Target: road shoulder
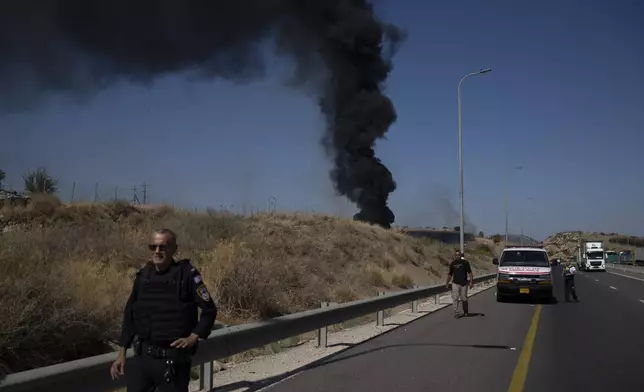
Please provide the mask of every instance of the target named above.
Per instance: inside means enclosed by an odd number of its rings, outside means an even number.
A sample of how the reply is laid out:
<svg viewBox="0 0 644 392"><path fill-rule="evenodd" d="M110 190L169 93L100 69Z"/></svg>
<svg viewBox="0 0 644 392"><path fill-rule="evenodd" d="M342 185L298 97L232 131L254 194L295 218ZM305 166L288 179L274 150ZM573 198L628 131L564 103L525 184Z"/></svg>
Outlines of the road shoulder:
<svg viewBox="0 0 644 392"><path fill-rule="evenodd" d="M451 298L448 294L440 296L438 305L434 297L418 304L418 313L412 313L410 308L385 318L385 325L381 327L376 325L374 316L374 321L368 324L361 325L328 334L328 348L317 348L317 339L301 342L296 346L275 354L257 357L247 362L227 364L226 368L214 374L214 388L222 388L227 392L240 392L249 390L252 384L258 381L282 375L286 373L293 372L300 368L335 354L366 341L451 305ZM493 287L491 282L472 289L467 297L472 297ZM199 380L191 381L190 392L199 391Z"/></svg>

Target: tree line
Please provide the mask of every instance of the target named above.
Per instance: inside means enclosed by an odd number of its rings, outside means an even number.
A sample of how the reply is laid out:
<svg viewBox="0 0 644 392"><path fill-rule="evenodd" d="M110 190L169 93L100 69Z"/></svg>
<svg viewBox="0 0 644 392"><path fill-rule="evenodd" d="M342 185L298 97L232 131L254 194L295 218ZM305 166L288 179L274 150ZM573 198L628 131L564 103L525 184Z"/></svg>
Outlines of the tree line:
<svg viewBox="0 0 644 392"><path fill-rule="evenodd" d="M54 194L58 192L58 180L52 177L45 168L38 168L22 175L24 192L29 193ZM0 168L0 190L4 190L4 181L6 178L6 172Z"/></svg>
<svg viewBox="0 0 644 392"><path fill-rule="evenodd" d="M632 236L616 236L610 238L608 242L618 244L625 245L629 245L637 247L644 247L644 238L640 237Z"/></svg>

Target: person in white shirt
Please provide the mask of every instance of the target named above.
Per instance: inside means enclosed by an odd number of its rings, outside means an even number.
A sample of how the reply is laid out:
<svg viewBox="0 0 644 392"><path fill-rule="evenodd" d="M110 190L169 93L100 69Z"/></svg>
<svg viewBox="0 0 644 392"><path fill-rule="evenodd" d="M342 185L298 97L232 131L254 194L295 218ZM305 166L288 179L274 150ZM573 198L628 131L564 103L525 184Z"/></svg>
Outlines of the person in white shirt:
<svg viewBox="0 0 644 392"><path fill-rule="evenodd" d="M569 303L569 297L571 293L576 302L579 302L577 295L575 286L574 277L576 272L576 268L571 264L569 260L567 260L563 269L562 274L564 278L564 291L565 301Z"/></svg>

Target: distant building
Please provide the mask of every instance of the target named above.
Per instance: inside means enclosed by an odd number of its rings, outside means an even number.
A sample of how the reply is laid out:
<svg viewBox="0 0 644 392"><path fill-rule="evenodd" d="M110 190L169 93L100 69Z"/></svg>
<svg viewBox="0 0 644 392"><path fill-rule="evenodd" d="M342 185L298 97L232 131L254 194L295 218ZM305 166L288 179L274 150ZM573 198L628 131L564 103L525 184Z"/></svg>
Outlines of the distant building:
<svg viewBox="0 0 644 392"><path fill-rule="evenodd" d="M11 205L26 205L30 198L30 196L16 191L11 191L0 189L0 207L8 204Z"/></svg>

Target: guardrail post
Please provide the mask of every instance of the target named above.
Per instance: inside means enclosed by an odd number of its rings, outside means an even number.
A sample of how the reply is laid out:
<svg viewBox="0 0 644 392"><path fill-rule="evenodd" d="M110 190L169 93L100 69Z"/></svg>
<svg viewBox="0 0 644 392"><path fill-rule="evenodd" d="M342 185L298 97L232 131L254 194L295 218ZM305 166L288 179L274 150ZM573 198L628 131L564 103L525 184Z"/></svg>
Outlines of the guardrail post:
<svg viewBox="0 0 644 392"><path fill-rule="evenodd" d="M411 311L413 312L411 313L418 313L418 300L414 300L411 305L412 307ZM418 285L414 285L413 287L414 289L418 289L419 287Z"/></svg>
<svg viewBox="0 0 644 392"><path fill-rule="evenodd" d="M201 390L210 391L212 390L214 386L213 373L214 369L213 368L213 364L212 360L200 365L200 369L199 382Z"/></svg>
<svg viewBox="0 0 644 392"><path fill-rule="evenodd" d="M441 295L437 294L434 296L435 300L435 304L439 304L440 302L440 296Z"/></svg>
<svg viewBox="0 0 644 392"><path fill-rule="evenodd" d="M377 312L377 326L384 326L384 310L381 310ZM386 294L385 292L378 292L378 296L382 296Z"/></svg>
<svg viewBox="0 0 644 392"><path fill-rule="evenodd" d="M327 327L325 326L318 329L318 348L327 348ZM328 302L321 302L320 307L323 308L327 307L331 304Z"/></svg>

